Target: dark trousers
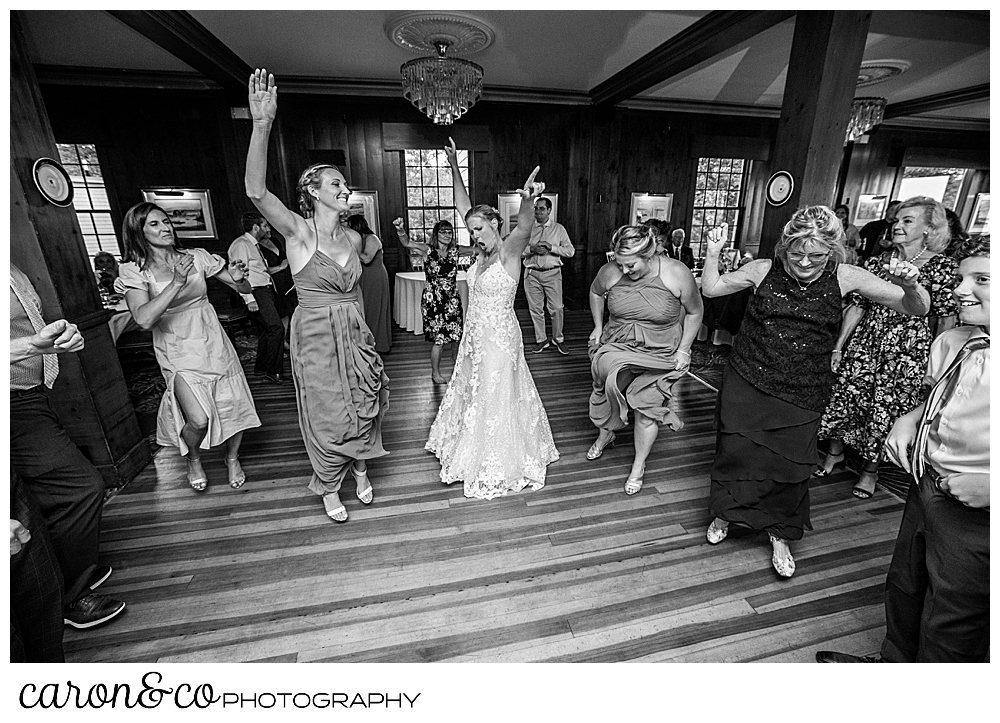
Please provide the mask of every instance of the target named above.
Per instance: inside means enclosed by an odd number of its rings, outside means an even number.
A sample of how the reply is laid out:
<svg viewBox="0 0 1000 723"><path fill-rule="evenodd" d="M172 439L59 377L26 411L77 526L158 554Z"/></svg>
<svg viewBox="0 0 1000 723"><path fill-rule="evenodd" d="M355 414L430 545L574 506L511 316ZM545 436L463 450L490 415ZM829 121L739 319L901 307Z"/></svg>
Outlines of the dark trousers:
<svg viewBox="0 0 1000 723"><path fill-rule="evenodd" d="M989 510L968 508L936 488L926 474L919 487L911 482L903 517L886 583L886 617L887 633L882 648L882 658L889 662L985 662L989 649Z"/></svg>
<svg viewBox="0 0 1000 723"><path fill-rule="evenodd" d="M10 479L11 519L17 520L30 533L30 539L17 554L10 557L10 638L11 662L64 662L63 646L63 579L41 514L17 473L12 470Z"/></svg>
<svg viewBox="0 0 1000 723"><path fill-rule="evenodd" d="M64 601L67 605L88 592L87 585L98 562L99 546L99 532L105 485L102 477L63 430L44 392L38 388L24 392L11 391L10 409L11 431L11 464L22 477L28 490L44 518L65 583Z"/></svg>
<svg viewBox="0 0 1000 723"><path fill-rule="evenodd" d="M259 333L256 359L254 369L255 373L261 374L265 373L278 374L282 371L284 347L284 329L277 307L277 301L275 293L271 286L253 288L253 295L259 308L255 315L255 319L265 327Z"/></svg>

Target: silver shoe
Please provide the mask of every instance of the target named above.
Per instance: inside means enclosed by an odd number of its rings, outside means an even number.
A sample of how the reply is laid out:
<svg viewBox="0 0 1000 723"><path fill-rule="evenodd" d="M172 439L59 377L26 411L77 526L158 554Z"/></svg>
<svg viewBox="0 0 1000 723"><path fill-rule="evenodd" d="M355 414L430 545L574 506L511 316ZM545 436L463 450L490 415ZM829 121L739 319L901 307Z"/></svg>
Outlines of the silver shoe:
<svg viewBox="0 0 1000 723"><path fill-rule="evenodd" d="M795 563L789 546L787 558L779 558L777 552L773 550L772 555L772 564L778 575L784 578L788 578L792 577L795 571ZM787 541L782 540L771 534L768 535L772 545L776 542L784 542L787 548L788 544Z"/></svg>
<svg viewBox="0 0 1000 723"><path fill-rule="evenodd" d="M728 524L724 527L719 527L716 523L718 518L714 518L708 529L707 528L706 536L708 543L714 545L721 543L728 536Z"/></svg>

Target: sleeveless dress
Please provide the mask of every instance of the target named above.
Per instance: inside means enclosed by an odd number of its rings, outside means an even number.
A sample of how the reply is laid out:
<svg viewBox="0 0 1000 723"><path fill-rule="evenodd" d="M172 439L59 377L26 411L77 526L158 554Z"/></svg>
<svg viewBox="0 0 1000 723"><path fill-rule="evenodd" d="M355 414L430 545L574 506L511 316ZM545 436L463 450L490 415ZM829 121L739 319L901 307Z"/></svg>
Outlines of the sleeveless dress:
<svg viewBox="0 0 1000 723"><path fill-rule="evenodd" d="M681 340L683 311L680 300L667 289L658 273L649 278L634 280L625 275L606 293L609 320L604 328L600 345L590 349L593 389L590 399L590 418L596 427L612 431L623 428L628 422L628 410L634 409L677 432L684 425L668 405L672 396L672 386L684 373L676 371L675 353Z"/></svg>
<svg viewBox="0 0 1000 723"><path fill-rule="evenodd" d="M385 353L390 351L392 343L391 306L388 275L383 260L383 251L381 247L369 264L362 264L360 284L365 320L376 341L376 352Z"/></svg>
<svg viewBox="0 0 1000 723"><path fill-rule="evenodd" d="M200 445L200 449L209 449L220 444L238 432L261 425L240 361L207 296L206 278L219 273L226 265L222 258L199 248L181 251L192 256L195 264L187 282L152 329L154 352L166 382L166 389L158 410L156 440L159 445L178 447L183 456L190 450L180 434L185 422L175 391L176 380L179 376L189 387L208 418L208 430ZM158 282L150 271L140 269L136 263L121 264L115 288L120 294L132 289L146 291L151 299L160 294L170 281Z"/></svg>
<svg viewBox="0 0 1000 723"><path fill-rule="evenodd" d="M823 416L819 433L819 439L836 437L858 451L866 461L874 462L880 458L883 443L896 420L923 403L923 386L932 338L927 318L902 314L854 293L849 300L866 312L845 349L830 402ZM957 303L951 292L955 284L957 265L953 258L938 254L928 260L919 270L918 282L927 290L931 303L928 317L945 317L957 314ZM866 261L865 268L886 281L889 275L882 267L883 259L877 256Z"/></svg>
<svg viewBox="0 0 1000 723"><path fill-rule="evenodd" d="M818 279L803 290L777 259L749 301L741 329L726 366L716 412L717 437L716 456L711 471L710 512L714 517L768 532L788 541L802 539L804 529L810 529L808 483L818 461L817 435L821 414L827 403L834 378L829 362L842 322L842 302L836 264L830 264Z"/></svg>
<svg viewBox="0 0 1000 723"><path fill-rule="evenodd" d="M559 458L544 408L524 357L521 330L513 310L513 304L517 283L497 261L479 273L477 261L469 268L470 306L466 327L457 351L455 367L425 447L439 458L441 466L440 480L447 485L462 479L465 496L489 500L530 486L534 490L544 487L547 465Z"/></svg>
<svg viewBox="0 0 1000 723"><path fill-rule="evenodd" d="M299 302L291 321L291 364L296 393L300 430L314 472L308 488L318 495L336 492L356 459L372 459L389 454L382 446L382 421L388 405L388 379L383 370L383 362L375 350L375 340L363 317L358 285L362 271L360 259L353 250L343 268L318 248L302 269L293 274Z"/></svg>
<svg viewBox="0 0 1000 723"><path fill-rule="evenodd" d="M456 246L451 246L442 258L437 248L430 248L425 261L424 269L426 280L421 299L421 308L423 319L425 340L440 345L460 340L462 336L463 314L457 279L459 254Z"/></svg>

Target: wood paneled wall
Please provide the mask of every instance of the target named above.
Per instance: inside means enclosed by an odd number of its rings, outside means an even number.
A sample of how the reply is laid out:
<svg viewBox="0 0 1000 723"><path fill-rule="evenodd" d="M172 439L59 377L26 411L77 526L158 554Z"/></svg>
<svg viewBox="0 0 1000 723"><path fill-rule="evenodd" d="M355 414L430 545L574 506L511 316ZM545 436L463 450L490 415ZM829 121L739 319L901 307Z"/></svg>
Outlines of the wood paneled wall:
<svg viewBox="0 0 1000 723"><path fill-rule="evenodd" d="M558 105L481 102L452 128L433 129L444 139L468 125L488 127L489 149L473 154L473 201L496 203L497 194L515 188L536 164L543 168L540 177L559 198L559 217L579 250L564 272L565 301L570 308L586 308L589 283L602 263L612 232L626 221L632 192L673 193L673 224L689 227L696 157L716 147L730 154L745 144L747 157L763 160L774 139L778 119ZM251 128L248 120L230 118L229 100L222 92L83 87L48 85L42 89L58 142L97 142L117 224L128 207L140 199L139 188L155 184L210 188L221 239L202 245L221 253L240 232L240 214L252 208L243 191L245 155ZM294 185L303 167L342 151L345 175L352 188L378 191L386 265L391 274L400 269L404 258L391 230L391 220L405 214L400 152L383 149L382 122L432 125L403 99L291 94L282 94L278 124L272 136L269 161L269 187L295 209ZM854 146L843 197L892 189L897 165L906 147L970 150L988 149L988 133L912 131L880 129L867 146ZM760 189L762 178L754 178L741 243L746 248L757 248L764 201Z"/></svg>

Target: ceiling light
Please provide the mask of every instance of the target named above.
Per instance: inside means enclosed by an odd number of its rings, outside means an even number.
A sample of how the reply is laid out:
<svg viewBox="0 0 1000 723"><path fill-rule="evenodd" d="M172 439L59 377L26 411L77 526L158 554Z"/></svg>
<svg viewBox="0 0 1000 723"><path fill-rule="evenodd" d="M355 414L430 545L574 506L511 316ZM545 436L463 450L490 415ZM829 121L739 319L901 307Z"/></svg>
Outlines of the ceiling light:
<svg viewBox="0 0 1000 723"><path fill-rule="evenodd" d="M855 142L860 138L882 122L887 102L887 98L875 97L860 97L853 100L851 106L851 112L846 135L846 142Z"/></svg>

